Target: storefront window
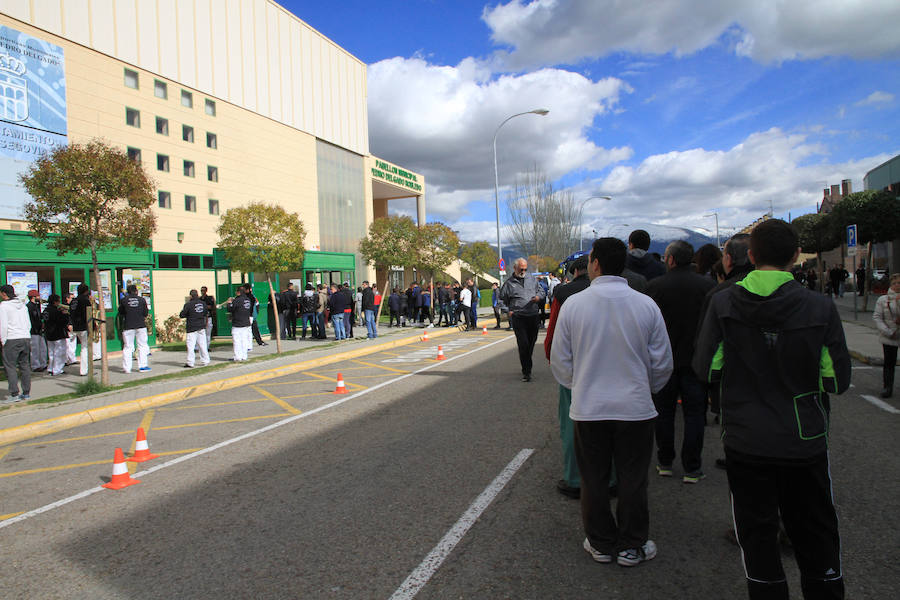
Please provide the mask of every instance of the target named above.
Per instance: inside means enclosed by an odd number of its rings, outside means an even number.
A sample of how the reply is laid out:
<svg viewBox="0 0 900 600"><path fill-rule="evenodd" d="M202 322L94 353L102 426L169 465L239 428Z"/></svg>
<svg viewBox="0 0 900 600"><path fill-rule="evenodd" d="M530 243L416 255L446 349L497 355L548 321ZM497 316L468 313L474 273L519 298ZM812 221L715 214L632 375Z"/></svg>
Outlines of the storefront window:
<svg viewBox="0 0 900 600"><path fill-rule="evenodd" d="M319 210L320 244L324 251L358 254L358 241L366 236L365 186L362 156L358 155L317 139L317 171ZM357 269L354 279L360 281L366 277L365 262L357 258Z"/></svg>

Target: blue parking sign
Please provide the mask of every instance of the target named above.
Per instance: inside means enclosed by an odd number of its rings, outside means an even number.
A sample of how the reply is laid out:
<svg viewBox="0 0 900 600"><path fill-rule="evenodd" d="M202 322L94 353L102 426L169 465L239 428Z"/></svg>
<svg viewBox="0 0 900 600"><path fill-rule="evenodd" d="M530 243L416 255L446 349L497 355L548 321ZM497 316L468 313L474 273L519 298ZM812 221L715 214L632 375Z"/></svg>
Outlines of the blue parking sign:
<svg viewBox="0 0 900 600"><path fill-rule="evenodd" d="M855 256L857 245L857 226L858 225L855 224L847 226L847 240L848 254L851 256Z"/></svg>

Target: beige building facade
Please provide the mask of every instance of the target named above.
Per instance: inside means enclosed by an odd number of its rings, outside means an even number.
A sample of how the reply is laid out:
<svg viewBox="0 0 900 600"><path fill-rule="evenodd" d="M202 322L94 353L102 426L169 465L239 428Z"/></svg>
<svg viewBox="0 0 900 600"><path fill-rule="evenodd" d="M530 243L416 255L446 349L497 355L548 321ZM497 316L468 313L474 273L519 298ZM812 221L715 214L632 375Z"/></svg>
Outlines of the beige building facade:
<svg viewBox="0 0 900 600"><path fill-rule="evenodd" d="M100 268L109 270L111 312L115 310L117 290L134 271L144 273L157 322L179 312L189 289L205 285L219 297L253 274L230 273L220 256L214 257L220 214L253 201L273 202L299 215L306 228L307 263L301 271L280 274L279 281L321 282L374 280L375 272L358 256L357 246L375 217L386 215L390 199L417 198L419 224L425 223L425 178L368 153L366 65L271 0L0 0L0 91L21 81L8 95L19 94L30 112L24 120L14 98L0 114L0 190L8 191L0 205L0 273L5 283L12 275L58 294L86 267L84 257L63 257L72 272L62 277L58 260L45 253L25 252L24 191L15 179L34 159L58 144L101 138L140 161L157 186L157 229L149 252L121 265L121 256L109 257ZM48 132L27 149L29 131ZM40 63L60 62L49 79Z"/></svg>

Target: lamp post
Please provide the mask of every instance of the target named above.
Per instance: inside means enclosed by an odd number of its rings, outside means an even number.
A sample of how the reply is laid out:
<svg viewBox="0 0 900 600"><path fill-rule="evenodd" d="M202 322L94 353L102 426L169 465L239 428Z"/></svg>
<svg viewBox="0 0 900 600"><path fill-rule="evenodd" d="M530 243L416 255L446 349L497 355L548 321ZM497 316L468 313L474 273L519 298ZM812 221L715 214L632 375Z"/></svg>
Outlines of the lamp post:
<svg viewBox="0 0 900 600"><path fill-rule="evenodd" d="M717 239L716 248L720 248L719 228L718 221L718 215L717 211L713 211L712 213L704 216L704 217L708 217L715 216L716 234L716 241Z"/></svg>
<svg viewBox="0 0 900 600"><path fill-rule="evenodd" d="M584 207L589 200L594 199L603 199L609 201L613 199L609 196L590 196L583 201L580 208L579 213L579 220L582 220ZM580 231L580 225L579 227L579 251L583 251L583 237Z"/></svg>
<svg viewBox="0 0 900 600"><path fill-rule="evenodd" d="M611 225L608 229L607 233L607 237L611 236L612 229L613 230L618 227L628 227L629 225L630 224L626 224L622 223L624 224L617 224Z"/></svg>
<svg viewBox="0 0 900 600"><path fill-rule="evenodd" d="M504 124L515 117L530 114L535 114L543 116L549 113L549 110L542 108L515 114L503 120L497 128L493 137L493 153L495 180L495 200L498 258L502 260L502 245L500 233L499 198L499 182L497 162L496 142L498 133ZM502 275L498 275L501 286L503 282Z"/></svg>

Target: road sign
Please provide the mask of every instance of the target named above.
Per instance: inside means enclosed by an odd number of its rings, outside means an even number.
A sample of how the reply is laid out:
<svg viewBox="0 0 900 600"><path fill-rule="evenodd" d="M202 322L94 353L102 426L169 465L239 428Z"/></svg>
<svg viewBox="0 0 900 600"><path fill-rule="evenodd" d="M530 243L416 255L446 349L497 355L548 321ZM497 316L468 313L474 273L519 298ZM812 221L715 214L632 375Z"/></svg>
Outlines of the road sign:
<svg viewBox="0 0 900 600"><path fill-rule="evenodd" d="M499 273L500 276L504 276L506 275L506 271L504 270L500 270Z"/></svg>
<svg viewBox="0 0 900 600"><path fill-rule="evenodd" d="M848 256L855 256L857 248L857 226L858 225L855 224L847 226L847 238Z"/></svg>
<svg viewBox="0 0 900 600"><path fill-rule="evenodd" d="M506 264L504 259L500 258L498 263L501 274L505 274L505 264Z"/></svg>

